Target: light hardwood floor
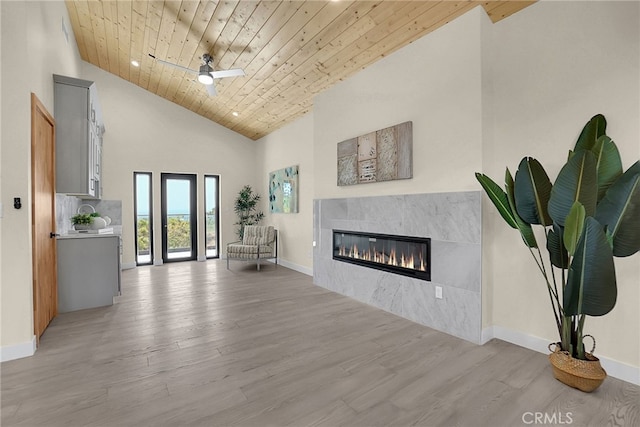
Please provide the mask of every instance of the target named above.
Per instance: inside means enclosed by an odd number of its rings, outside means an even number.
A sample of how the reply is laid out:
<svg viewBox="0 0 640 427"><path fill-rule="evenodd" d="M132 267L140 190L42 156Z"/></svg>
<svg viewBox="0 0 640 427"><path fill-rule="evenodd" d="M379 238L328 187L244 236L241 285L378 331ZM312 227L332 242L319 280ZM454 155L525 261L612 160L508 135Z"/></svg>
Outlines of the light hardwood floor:
<svg viewBox="0 0 640 427"><path fill-rule="evenodd" d="M253 265L235 262L229 272L221 259L204 262L173 263L158 267L141 267L123 272L123 294L115 306L58 315L44 334L35 356L1 364L2 426L175 426L192 425L215 426L503 426L534 425L536 412L559 425L640 426L639 387L609 377L597 392L587 394L567 387L553 379L546 355L496 340L479 347L313 285L312 278L280 266L267 265L258 273Z"/></svg>

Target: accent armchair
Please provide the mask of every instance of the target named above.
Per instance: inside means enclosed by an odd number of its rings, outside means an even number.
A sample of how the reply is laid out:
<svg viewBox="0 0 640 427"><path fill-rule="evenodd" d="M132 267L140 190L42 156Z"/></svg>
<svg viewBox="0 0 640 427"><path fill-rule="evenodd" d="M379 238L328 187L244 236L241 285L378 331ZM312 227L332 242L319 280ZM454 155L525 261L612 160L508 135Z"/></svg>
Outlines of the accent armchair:
<svg viewBox="0 0 640 427"><path fill-rule="evenodd" d="M261 260L274 259L277 266L277 230L272 226L267 226L247 225L244 229L243 240L240 242L232 242L227 245L227 269L229 269L229 260L257 261L257 270L260 270Z"/></svg>

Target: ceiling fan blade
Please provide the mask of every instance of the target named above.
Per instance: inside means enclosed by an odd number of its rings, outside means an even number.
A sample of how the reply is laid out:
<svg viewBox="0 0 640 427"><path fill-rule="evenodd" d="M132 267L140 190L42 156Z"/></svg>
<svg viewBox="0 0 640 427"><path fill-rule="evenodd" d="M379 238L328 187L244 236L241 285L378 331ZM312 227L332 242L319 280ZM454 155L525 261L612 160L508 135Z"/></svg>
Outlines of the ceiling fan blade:
<svg viewBox="0 0 640 427"><path fill-rule="evenodd" d="M213 84L208 85L204 85L206 88L208 92L209 96L216 96L217 94L216 87L215 89L215 84L211 83Z"/></svg>
<svg viewBox="0 0 640 427"><path fill-rule="evenodd" d="M228 70L212 71L211 73L214 79L220 78L233 77L244 76L246 75L243 69L230 69Z"/></svg>
<svg viewBox="0 0 640 427"><path fill-rule="evenodd" d="M150 54L148 55L158 62L162 64L188 72L197 74L199 70L194 70L166 61L159 59L154 56Z"/></svg>

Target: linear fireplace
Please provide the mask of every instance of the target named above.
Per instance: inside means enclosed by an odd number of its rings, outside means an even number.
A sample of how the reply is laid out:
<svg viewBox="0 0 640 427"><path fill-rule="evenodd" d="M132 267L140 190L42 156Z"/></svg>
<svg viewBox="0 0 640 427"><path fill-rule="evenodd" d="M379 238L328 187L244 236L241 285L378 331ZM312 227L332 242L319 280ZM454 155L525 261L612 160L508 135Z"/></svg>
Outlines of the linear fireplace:
<svg viewBox="0 0 640 427"><path fill-rule="evenodd" d="M363 266L430 281L430 267L431 257L430 238L426 238L337 230L333 230L333 259Z"/></svg>

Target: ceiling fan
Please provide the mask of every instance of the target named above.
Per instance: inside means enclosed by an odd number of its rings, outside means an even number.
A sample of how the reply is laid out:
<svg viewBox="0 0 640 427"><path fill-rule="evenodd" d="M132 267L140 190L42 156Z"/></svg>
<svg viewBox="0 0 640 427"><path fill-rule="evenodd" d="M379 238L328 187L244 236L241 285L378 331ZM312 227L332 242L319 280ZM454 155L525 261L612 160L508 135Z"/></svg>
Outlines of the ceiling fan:
<svg viewBox="0 0 640 427"><path fill-rule="evenodd" d="M148 55L160 63L198 75L198 81L203 84L204 84L210 96L216 96L217 94L214 82L215 79L230 77L237 77L246 75L243 69L238 68L225 70L215 71L213 69L213 59L210 55L205 53L201 58L203 63L199 68L199 70L195 70L176 64L156 58L153 54Z"/></svg>

